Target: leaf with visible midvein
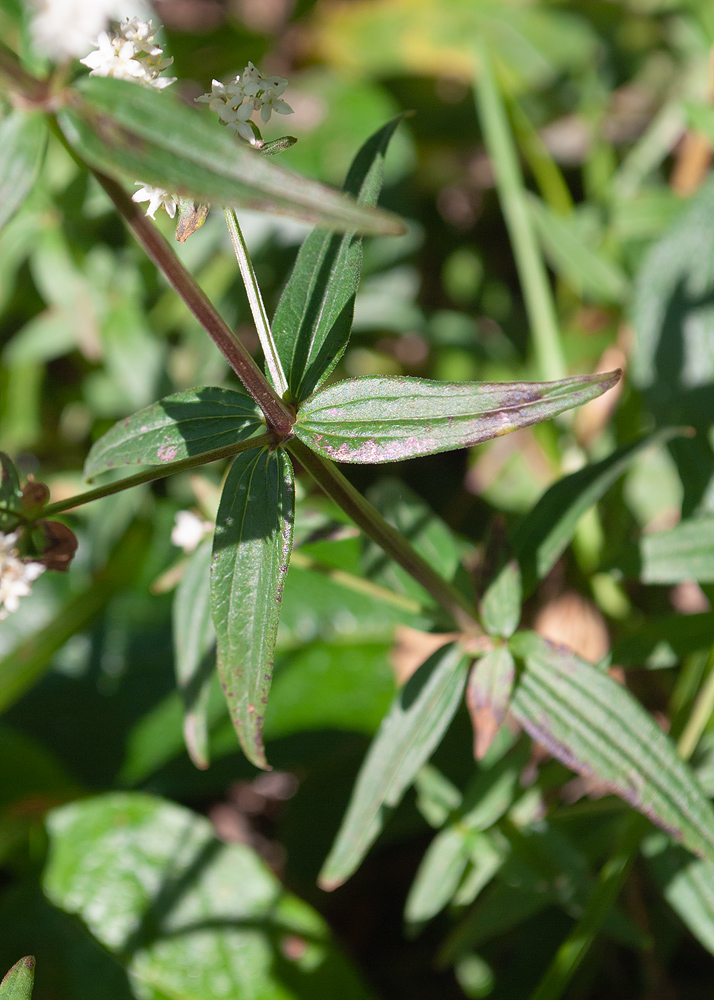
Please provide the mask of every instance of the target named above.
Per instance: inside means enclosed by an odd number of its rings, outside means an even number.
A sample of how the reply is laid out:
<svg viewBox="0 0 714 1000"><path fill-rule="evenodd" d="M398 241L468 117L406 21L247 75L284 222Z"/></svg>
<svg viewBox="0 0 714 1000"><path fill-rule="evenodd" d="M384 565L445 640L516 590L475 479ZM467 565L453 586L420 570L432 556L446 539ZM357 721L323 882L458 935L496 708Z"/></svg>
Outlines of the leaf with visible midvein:
<svg viewBox="0 0 714 1000"><path fill-rule="evenodd" d="M33 991L35 960L33 956L26 956L16 963L5 976L0 983L0 1000L30 1000Z"/></svg>
<svg viewBox="0 0 714 1000"><path fill-rule="evenodd" d="M695 580L701 583L714 583L714 516L684 520L670 530L645 535L640 539L641 581L651 584L673 584L688 580Z"/></svg>
<svg viewBox="0 0 714 1000"><path fill-rule="evenodd" d="M511 704L511 711L531 737L545 746L551 754L576 772L594 778L614 794L618 795L700 856L714 860L714 810L687 764L679 757L673 744L631 694L606 674L562 647L556 646L532 632L519 632L510 641L511 651L525 662Z"/></svg>
<svg viewBox="0 0 714 1000"><path fill-rule="evenodd" d="M213 652L216 641L210 606L210 569L212 554L211 539L206 539L196 549L190 557L174 598L173 607L173 627L174 657L177 686L182 699L184 711L184 738L189 755L197 768L204 769L209 766L208 745L208 701L215 658Z"/></svg>
<svg viewBox="0 0 714 1000"><path fill-rule="evenodd" d="M616 384L622 374L618 371L543 383L451 383L406 377L369 376L338 382L317 393L301 407L294 430L297 436L314 451L335 461L370 464L388 462L471 446L547 419L598 396Z"/></svg>
<svg viewBox="0 0 714 1000"><path fill-rule="evenodd" d="M78 155L89 165L132 184L139 179L142 183L158 186L176 195L199 201L289 215L302 220L340 230L359 230L366 233L399 234L405 229L398 217L370 206L357 204L355 200L318 182L301 177L274 164L231 136L213 117L185 107L177 95L110 78L85 77L68 94L67 102L56 116L64 136Z"/></svg>
<svg viewBox="0 0 714 1000"><path fill-rule="evenodd" d="M263 425L261 414L251 397L242 389L225 389L217 387L206 387L173 394L119 422L93 445L86 460L84 472L88 479L123 464L160 465L205 453L246 439Z"/></svg>
<svg viewBox="0 0 714 1000"><path fill-rule="evenodd" d="M513 545L521 567L524 596L528 595L539 580L545 577L573 538L580 517L601 498L645 448L661 444L675 436L684 433L681 429L668 428L624 446L601 461L585 467L553 484L541 497L519 526L513 538Z"/></svg>
<svg viewBox="0 0 714 1000"><path fill-rule="evenodd" d="M351 231L339 236L322 229L317 229L308 235L301 248L291 275L279 301L272 326L272 332L292 396L299 401L308 397L324 380L335 367L349 340L353 317L355 297L361 274L362 253L361 238ZM355 196L360 204L375 206L382 186L384 159L389 142L402 116L398 116L367 140L353 161L343 191Z"/></svg>
<svg viewBox="0 0 714 1000"><path fill-rule="evenodd" d="M0 228L1 230L22 204L32 187L38 172L47 137L47 124L44 114L16 109L0 123Z"/></svg>
<svg viewBox="0 0 714 1000"><path fill-rule="evenodd" d="M271 680L275 644L279 621L284 580L287 573L292 545L294 505L294 479L290 459L283 450L262 450L239 455L234 461L224 486L216 522L211 573L211 594L212 614L218 642L218 670L232 721L246 756L258 767L267 768L262 738L262 728Z"/></svg>
<svg viewBox="0 0 714 1000"><path fill-rule="evenodd" d="M421 665L398 694L372 743L358 776L349 807L333 847L320 873L319 884L326 890L334 889L345 881L357 868L382 828L386 809L396 806L422 766L437 747L461 701L469 661L456 644L449 644L436 652Z"/></svg>

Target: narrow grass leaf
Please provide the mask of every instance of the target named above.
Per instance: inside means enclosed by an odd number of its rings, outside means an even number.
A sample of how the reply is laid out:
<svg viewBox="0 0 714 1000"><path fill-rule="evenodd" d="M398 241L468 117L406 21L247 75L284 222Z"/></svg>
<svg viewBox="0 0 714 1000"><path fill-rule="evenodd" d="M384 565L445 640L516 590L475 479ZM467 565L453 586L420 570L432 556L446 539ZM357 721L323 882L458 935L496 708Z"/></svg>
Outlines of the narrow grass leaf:
<svg viewBox="0 0 714 1000"><path fill-rule="evenodd" d="M622 374L618 371L545 383L450 383L405 377L365 377L346 380L327 387L308 400L299 411L295 432L302 441L316 452L335 461L370 464L387 462L467 447L547 419L598 396L616 384Z"/></svg>
<svg viewBox="0 0 714 1000"><path fill-rule="evenodd" d="M211 604L218 645L218 670L232 721L245 754L258 767L267 768L262 737L263 722L272 675L272 667L281 607L283 585L288 568L292 544L294 505L294 482L291 461L283 450L263 450L238 455L225 482L217 517L211 572Z"/></svg>
<svg viewBox="0 0 714 1000"><path fill-rule="evenodd" d="M513 714L533 739L543 744L551 754L576 772L595 779L668 832L697 855L714 860L714 810L687 764L679 757L674 746L653 719L628 691L603 672L561 647L557 647L534 633L520 632L511 641L511 649L525 662L511 704Z"/></svg>
<svg viewBox="0 0 714 1000"><path fill-rule="evenodd" d="M513 538L513 545L520 564L523 580L523 589L526 596L532 591L538 580L545 577L573 538L580 517L602 497L645 448L660 444L683 432L669 428L622 447L606 458L559 480L545 492L519 526Z"/></svg>
<svg viewBox="0 0 714 1000"><path fill-rule="evenodd" d="M714 583L714 517L702 517L683 521L670 530L642 536L640 541L641 579L645 584L674 584L686 580L695 580L701 583Z"/></svg>
<svg viewBox="0 0 714 1000"><path fill-rule="evenodd" d="M206 387L173 394L119 422L92 446L85 464L85 476L89 479L118 466L133 464L160 465L202 454L247 438L263 426L260 410L244 390Z"/></svg>
<svg viewBox="0 0 714 1000"><path fill-rule="evenodd" d="M477 760L483 759L500 729L507 711L515 677L515 666L512 654L506 647L496 647L475 662L470 673L466 691L466 701L474 731L474 754Z"/></svg>
<svg viewBox="0 0 714 1000"><path fill-rule="evenodd" d="M15 110L0 123L0 231L20 207L29 193L35 181L43 155L47 137L47 127L45 116L38 112L29 112L22 110Z"/></svg>
<svg viewBox="0 0 714 1000"><path fill-rule="evenodd" d="M362 257L361 238L352 231L339 236L318 228L308 235L299 253L293 270L279 302L272 325L272 330L282 367L287 374L289 390L294 399L300 401L308 397L327 377L343 353L350 336L356 292L360 281ZM350 169L344 187L345 192L356 197L360 204L375 206L382 186L384 159L389 142L402 116L398 116L367 140L358 153Z"/></svg>
<svg viewBox="0 0 714 1000"><path fill-rule="evenodd" d="M26 956L16 963L9 971L0 983L0 1000L30 1000L33 991L35 960L33 956Z"/></svg>
<svg viewBox="0 0 714 1000"><path fill-rule="evenodd" d="M57 116L62 133L78 155L89 165L131 184L137 180L197 201L283 214L339 230L358 230L365 233L398 234L405 230L398 217L370 206L357 204L355 200L322 184L283 169L236 140L212 117L186 107L175 94L137 86L133 83L108 78L86 77L77 84Z"/></svg>
<svg viewBox="0 0 714 1000"><path fill-rule="evenodd" d="M347 812L334 845L320 873L319 884L326 890L334 889L345 881L357 868L381 830L387 809L398 804L407 788L438 745L460 703L466 679L468 660L457 646L449 644L436 652L419 667L396 697L375 738L360 771Z"/></svg>
<svg viewBox="0 0 714 1000"><path fill-rule="evenodd" d="M205 539L192 554L175 594L173 605L173 636L176 679L184 710L184 738L189 755L197 768L204 769L209 766L208 739L208 699L215 660L214 649L216 641L210 606L210 570L212 547L210 539Z"/></svg>

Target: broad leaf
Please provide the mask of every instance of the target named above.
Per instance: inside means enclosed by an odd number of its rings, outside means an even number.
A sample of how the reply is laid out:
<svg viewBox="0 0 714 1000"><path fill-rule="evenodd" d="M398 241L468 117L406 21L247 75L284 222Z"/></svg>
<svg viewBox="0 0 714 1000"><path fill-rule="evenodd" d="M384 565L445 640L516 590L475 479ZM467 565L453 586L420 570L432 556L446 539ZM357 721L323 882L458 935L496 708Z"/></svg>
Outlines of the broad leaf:
<svg viewBox="0 0 714 1000"><path fill-rule="evenodd" d="M547 490L519 526L513 538L513 544L522 570L524 594L530 594L538 580L545 577L573 538L580 517L601 498L641 452L651 446L662 443L682 431L668 429L623 447L604 459L561 479Z"/></svg>
<svg viewBox="0 0 714 1000"><path fill-rule="evenodd" d="M286 892L266 865L248 845L219 843L208 820L180 806L143 794L112 794L82 801L51 812L48 821L51 845L43 889L56 906L79 917L89 931L128 972L137 994L157 1000L207 1000L218 996L263 1000L326 1000L338 995L346 1000L368 1000L369 994L331 941L326 924L310 906Z"/></svg>
<svg viewBox="0 0 714 1000"><path fill-rule="evenodd" d="M352 231L340 236L319 229L312 232L303 243L291 275L279 302L272 325L272 331L291 394L298 402L308 397L329 375L344 351L350 336L356 291L360 280L362 257L361 239ZM357 197L359 204L376 206L382 183L384 158L389 141L401 119L399 115L371 137L359 151L351 167L344 185L344 191Z"/></svg>
<svg viewBox="0 0 714 1000"><path fill-rule="evenodd" d="M258 767L267 767L263 745L262 728L270 685L283 588L291 553L294 509L294 482L291 461L282 448L273 452L264 449L236 457L226 480L217 517L211 573L211 596L212 612L218 643L218 670L231 718L246 756Z"/></svg>
<svg viewBox="0 0 714 1000"><path fill-rule="evenodd" d="M405 377L365 377L338 382L317 393L301 407L295 427L296 435L314 451L335 461L371 464L393 461L467 447L544 420L598 396L617 383L622 372L577 377L550 383L449 383Z"/></svg>
<svg viewBox="0 0 714 1000"><path fill-rule="evenodd" d="M349 807L333 847L320 873L319 884L326 890L334 889L345 881L357 868L381 830L387 809L396 806L422 766L439 744L461 700L466 678L468 660L457 646L451 644L440 649L421 665L396 697L369 750L358 776Z"/></svg>
<svg viewBox="0 0 714 1000"><path fill-rule="evenodd" d="M646 535L640 539L641 579L644 583L674 584L686 580L694 580L704 583L714 583L714 516L683 521L670 530Z"/></svg>
<svg viewBox="0 0 714 1000"><path fill-rule="evenodd" d="M47 126L44 115L40 113L16 110L0 123L0 230L5 225L22 204L34 184L44 150L47 136Z"/></svg>
<svg viewBox="0 0 714 1000"><path fill-rule="evenodd" d="M542 744L551 754L576 772L596 779L605 789L619 796L682 842L688 849L701 856L714 860L714 811L690 769L678 755L674 746L652 718L625 688L604 673L563 648L555 646L534 633L520 632L511 640L511 649L525 662L511 704L513 714L533 739Z"/></svg>
<svg viewBox="0 0 714 1000"><path fill-rule="evenodd" d="M263 425L260 412L245 390L206 387L173 394L119 422L92 446L85 464L85 476L89 479L118 466L132 464L159 465L206 453L248 438Z"/></svg>
<svg viewBox="0 0 714 1000"><path fill-rule="evenodd" d="M508 709L515 676L515 666L512 655L506 647L496 647L474 663L469 678L466 691L466 701L474 731L474 754L477 760L483 759L500 729Z"/></svg>
<svg viewBox="0 0 714 1000"><path fill-rule="evenodd" d="M173 627L174 657L177 686L182 699L184 711L184 738L189 755L198 768L205 769L209 766L208 745L208 700L212 675L215 664L215 632L211 616L210 589L211 540L205 539L192 554L176 592L173 605Z"/></svg>
<svg viewBox="0 0 714 1000"><path fill-rule="evenodd" d="M5 976L0 983L0 1000L30 1000L33 991L35 960L33 956L26 956L16 963Z"/></svg>
<svg viewBox="0 0 714 1000"><path fill-rule="evenodd" d="M481 602L481 613L483 626L489 634L508 638L515 632L521 617L522 590L520 569L516 561L512 560L502 567L485 592Z"/></svg>
<svg viewBox="0 0 714 1000"><path fill-rule="evenodd" d="M354 229L369 233L396 234L405 230L396 216L368 206L357 205L354 200L321 184L289 172L237 141L220 125L217 119L186 107L176 95L109 78L86 77L78 83L57 116L62 132L77 154L91 166L133 184L137 180L204 203L213 203L289 215L302 220L339 229Z"/></svg>

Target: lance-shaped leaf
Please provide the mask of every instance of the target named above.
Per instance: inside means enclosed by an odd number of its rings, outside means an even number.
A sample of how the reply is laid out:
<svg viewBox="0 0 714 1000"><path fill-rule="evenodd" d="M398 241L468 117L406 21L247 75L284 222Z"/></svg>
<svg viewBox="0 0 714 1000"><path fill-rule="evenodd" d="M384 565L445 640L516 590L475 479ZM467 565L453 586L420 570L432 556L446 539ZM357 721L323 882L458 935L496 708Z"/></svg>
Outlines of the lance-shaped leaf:
<svg viewBox="0 0 714 1000"><path fill-rule="evenodd" d="M694 859L678 845L672 845L661 834L657 834L643 843L643 853L647 859L648 867L661 889L665 898L692 933L710 953L714 955L714 863L707 860Z"/></svg>
<svg viewBox="0 0 714 1000"><path fill-rule="evenodd" d="M176 591L173 606L173 625L174 657L177 686L184 706L184 738L189 755L197 768L204 769L209 766L208 745L208 705L211 677L215 663L213 652L216 641L210 606L210 588L211 540L205 539L191 556Z"/></svg>
<svg viewBox="0 0 714 1000"><path fill-rule="evenodd" d="M673 584L686 580L694 580L704 583L714 583L714 517L702 517L683 521L670 530L643 536L640 542L641 569L640 578L645 583Z"/></svg>
<svg viewBox="0 0 714 1000"><path fill-rule="evenodd" d="M622 374L618 371L543 383L450 383L405 377L364 377L338 382L317 393L301 407L295 429L297 436L314 451L335 461L370 464L387 462L467 447L549 418L598 396L617 383Z"/></svg>
<svg viewBox="0 0 714 1000"><path fill-rule="evenodd" d="M5 225L22 204L34 184L44 150L47 136L47 123L42 113L16 110L0 123L0 230Z"/></svg>
<svg viewBox="0 0 714 1000"><path fill-rule="evenodd" d="M523 589L526 596L532 591L538 580L545 577L573 538L580 517L598 501L646 448L661 444L684 431L678 429L668 428L622 447L606 458L559 480L545 492L519 526L513 538L513 544L520 564L523 577Z"/></svg>
<svg viewBox="0 0 714 1000"><path fill-rule="evenodd" d="M5 976L0 983L0 1000L30 1000L32 994L34 981L35 959L31 956L26 956L16 963Z"/></svg>
<svg viewBox="0 0 714 1000"><path fill-rule="evenodd" d="M61 130L77 154L91 166L131 184L140 179L142 183L160 187L182 197L191 197L198 201L284 214L337 229L354 229L369 233L396 234L405 231L402 222L394 215L366 205L358 205L355 200L328 187L285 170L234 139L213 117L185 107L176 95L109 78L86 77L77 84L57 116Z"/></svg>
<svg viewBox="0 0 714 1000"><path fill-rule="evenodd" d="M226 479L217 516L211 575L212 612L218 643L218 670L231 718L246 756L258 767L267 767L262 738L263 722L272 675L272 668L285 576L288 568L292 544L294 505L294 483L291 463L284 450L262 450L237 456Z"/></svg>
<svg viewBox="0 0 714 1000"><path fill-rule="evenodd" d="M260 411L245 390L206 387L173 394L119 422L92 446L86 461L84 472L88 479L121 465L160 465L199 455L246 439L262 426Z"/></svg>
<svg viewBox="0 0 714 1000"><path fill-rule="evenodd" d="M515 666L512 654L506 647L496 647L474 663L469 678L466 691L466 700L474 731L474 754L477 760L482 760L490 747L501 726L509 704L515 676Z"/></svg>
<svg viewBox="0 0 714 1000"><path fill-rule="evenodd" d="M346 347L351 331L356 291L360 280L362 257L361 239L352 231L339 236L318 228L308 236L301 248L289 280L278 304L272 326L272 331L291 394L298 401L307 398L324 380L333 369ZM402 116L391 121L371 137L358 152L345 181L344 191L357 197L359 204L376 206L382 184L384 158L388 144Z"/></svg>
<svg viewBox="0 0 714 1000"><path fill-rule="evenodd" d="M489 634L509 638L517 628L521 615L522 590L520 569L516 560L511 560L503 566L487 588L481 601L481 614L484 627Z"/></svg>
<svg viewBox="0 0 714 1000"><path fill-rule="evenodd" d="M320 873L319 884L326 890L334 889L345 881L357 868L381 830L387 809L396 806L422 766L436 749L460 702L466 679L468 660L457 646L449 644L436 652L419 667L396 697L371 746L360 771L348 809L334 845Z"/></svg>
<svg viewBox="0 0 714 1000"><path fill-rule="evenodd" d="M687 764L680 758L673 744L646 711L626 689L600 670L561 647L557 647L534 633L519 632L510 641L513 652L525 662L511 704L513 714L532 738L543 744L551 754L576 772L596 779L606 788L623 799L700 856L714 859L714 810Z"/></svg>

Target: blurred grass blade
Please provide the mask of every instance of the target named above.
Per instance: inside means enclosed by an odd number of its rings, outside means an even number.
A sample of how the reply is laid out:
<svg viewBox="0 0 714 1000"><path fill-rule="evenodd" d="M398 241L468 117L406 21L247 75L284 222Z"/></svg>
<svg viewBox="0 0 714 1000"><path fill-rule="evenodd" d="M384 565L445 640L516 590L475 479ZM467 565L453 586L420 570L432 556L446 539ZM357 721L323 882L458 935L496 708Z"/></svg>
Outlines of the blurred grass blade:
<svg viewBox="0 0 714 1000"><path fill-rule="evenodd" d="M514 535L513 545L521 567L524 595L531 593L538 580L545 577L573 538L580 517L601 498L641 452L650 446L662 444L683 431L669 428L618 449L606 458L561 479L548 489L522 521Z"/></svg>
<svg viewBox="0 0 714 1000"><path fill-rule="evenodd" d="M476 49L478 64L474 87L478 112L486 148L493 165L499 197L513 250L531 330L534 351L542 379L555 380L565 377L566 368L553 298L545 265L535 235L527 202L527 194L503 99L499 91L489 53L485 44L481 42Z"/></svg>
<svg viewBox="0 0 714 1000"><path fill-rule="evenodd" d="M659 834L646 840L642 847L649 870L660 887L666 900L691 932L709 953L714 955L714 863L707 860L694 859L679 846L668 842L666 838Z"/></svg>
<svg viewBox="0 0 714 1000"><path fill-rule="evenodd" d="M458 889L471 856L472 842L476 835L459 824L453 824L440 831L432 841L424 855L410 888L405 905L404 918L407 924L422 925L433 918L452 901Z"/></svg>
<svg viewBox="0 0 714 1000"><path fill-rule="evenodd" d="M122 464L159 465L184 459L246 439L263 425L260 411L245 390L206 387L173 394L119 422L93 445L86 460L84 472L87 480Z"/></svg>
<svg viewBox="0 0 714 1000"><path fill-rule="evenodd" d="M173 628L174 658L177 686L184 706L184 738L189 755L197 768L206 769L209 765L208 728L208 699L215 660L214 649L216 641L210 606L210 571L212 544L210 539L205 539L190 556L183 576L177 588L173 604Z"/></svg>
<svg viewBox="0 0 714 1000"><path fill-rule="evenodd" d="M528 203L540 240L554 270L571 285L574 290L585 297L600 303L622 303L628 294L629 284L627 276L621 268L602 254L585 244L576 229L574 216L564 216L553 211L535 196L530 195Z"/></svg>
<svg viewBox="0 0 714 1000"><path fill-rule="evenodd" d="M487 632L492 635L508 638L515 632L521 617L522 590L520 569L517 561L511 560L503 566L488 587L481 601L481 612L482 622Z"/></svg>
<svg viewBox="0 0 714 1000"><path fill-rule="evenodd" d="M35 964L35 959L31 956L26 956L16 963L8 972L0 983L0 1000L30 1000L33 991Z"/></svg>
<svg viewBox="0 0 714 1000"><path fill-rule="evenodd" d="M14 528L18 520L13 515L19 513L22 509L21 505L22 493L18 471L10 456L0 451L0 530L5 530L5 527Z"/></svg>
<svg viewBox="0 0 714 1000"><path fill-rule="evenodd" d="M551 754L576 772L590 776L673 835L697 855L714 860L714 810L686 763L679 757L674 746L652 718L628 691L604 673L563 648L555 646L534 633L520 632L510 642L512 650L525 664L511 702L512 713L533 739L544 745Z"/></svg>
<svg viewBox="0 0 714 1000"><path fill-rule="evenodd" d="M217 518L211 570L211 594L212 612L218 643L218 669L232 721L245 754L258 767L267 768L263 744L262 729L271 680L275 644L279 622L283 587L291 554L294 510L294 483L291 461L282 448L273 452L263 450L239 455L233 463L224 486Z"/></svg>
<svg viewBox="0 0 714 1000"><path fill-rule="evenodd" d="M670 530L645 535L640 539L641 581L650 584L674 584L686 580L695 580L701 583L714 583L714 517L702 517L683 521Z"/></svg>
<svg viewBox="0 0 714 1000"><path fill-rule="evenodd" d="M515 666L512 654L506 647L496 647L474 663L470 673L466 691L466 701L474 731L474 755L477 760L483 759L500 729L508 709L515 676Z"/></svg>
<svg viewBox="0 0 714 1000"><path fill-rule="evenodd" d="M320 228L308 235L300 250L291 275L278 304L272 326L272 330L282 367L287 374L289 389L293 398L300 401L310 396L332 371L345 349L351 332L355 297L361 276L362 253L361 239L351 231L339 237ZM403 116L399 116L388 123L366 141L355 157L344 185L345 192L356 197L360 204L375 206L381 189L385 154L390 140Z"/></svg>
<svg viewBox="0 0 714 1000"><path fill-rule="evenodd" d="M598 396L616 384L622 374L618 371L572 378L550 383L450 383L404 377L370 376L338 382L322 390L304 404L299 412L294 433L308 446L322 456L340 462L372 464L393 461L467 447L544 420Z"/></svg>
<svg viewBox="0 0 714 1000"><path fill-rule="evenodd" d="M47 136L47 124L44 115L38 112L16 110L0 122L0 231L20 207L29 193L35 181L44 152Z"/></svg>
<svg viewBox="0 0 714 1000"><path fill-rule="evenodd" d="M341 230L353 230L377 234L400 234L405 228L396 215L362 204L324 185L289 172L239 142L222 128L217 119L185 107L176 95L109 78L85 77L77 84L57 118L63 134L77 154L91 166L132 185L136 180L197 201L289 215L307 222Z"/></svg>
<svg viewBox="0 0 714 1000"><path fill-rule="evenodd" d="M357 779L349 806L336 840L320 874L319 883L323 889L331 890L343 883L357 868L382 828L386 808L396 806L420 769L439 744L461 700L466 678L468 660L457 646L449 644L436 652L421 665L398 694L371 745Z"/></svg>

